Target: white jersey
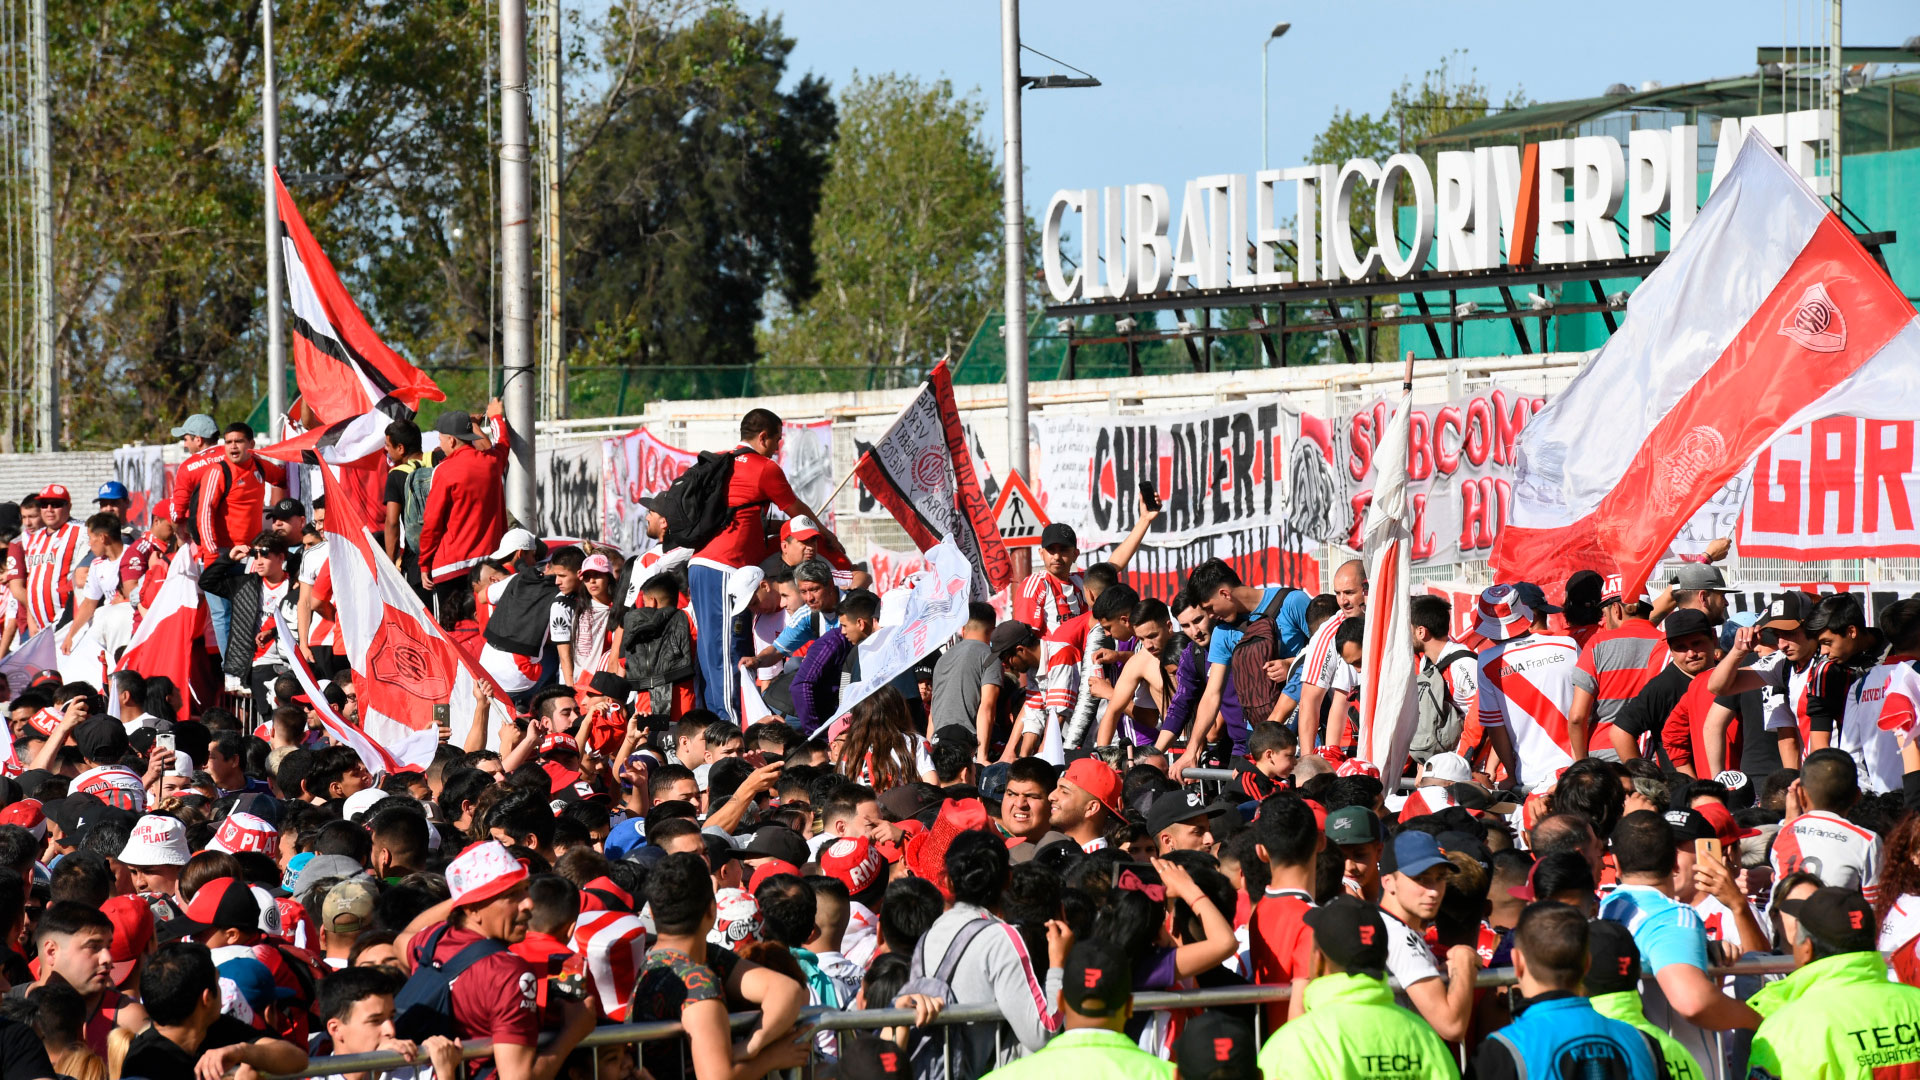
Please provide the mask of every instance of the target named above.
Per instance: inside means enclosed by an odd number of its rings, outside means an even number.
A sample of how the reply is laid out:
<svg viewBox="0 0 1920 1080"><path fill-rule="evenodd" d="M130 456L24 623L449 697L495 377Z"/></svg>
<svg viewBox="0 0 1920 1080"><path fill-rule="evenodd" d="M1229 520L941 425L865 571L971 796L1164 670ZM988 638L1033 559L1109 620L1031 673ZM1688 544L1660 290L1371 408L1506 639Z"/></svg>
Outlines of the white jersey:
<svg viewBox="0 0 1920 1080"><path fill-rule="evenodd" d="M1344 613L1337 612L1322 623L1309 640L1303 654L1302 687L1314 685L1330 691L1339 688L1338 682L1351 686L1357 683L1357 675L1334 648L1334 641L1339 627L1346 617Z"/></svg>
<svg viewBox="0 0 1920 1080"><path fill-rule="evenodd" d="M1898 731L1881 728L1882 710L1890 689L1908 702L1914 700L1916 676L1908 656L1892 656L1872 667L1846 690L1843 719L1834 737L1833 745L1849 754L1859 763L1859 786L1863 791L1873 793L1902 791L1904 770Z"/></svg>
<svg viewBox="0 0 1920 1080"><path fill-rule="evenodd" d="M1860 889L1870 901L1877 891L1883 857L1881 840L1877 834L1828 811L1811 811L1784 824L1775 838L1770 859L1776 880L1801 870L1814 874L1827 886Z"/></svg>
<svg viewBox="0 0 1920 1080"><path fill-rule="evenodd" d="M1388 975L1402 988L1395 991L1396 1001L1404 1007L1417 1012L1404 988L1432 978L1443 978L1444 974L1422 936L1396 917L1382 910L1380 914L1386 928L1388 943Z"/></svg>
<svg viewBox="0 0 1920 1080"><path fill-rule="evenodd" d="M1477 716L1483 728L1509 727L1520 775L1515 780L1526 785L1546 779L1572 763L1567 717L1570 712L1578 667L1579 647L1570 637L1531 634L1493 644L1479 654Z"/></svg>

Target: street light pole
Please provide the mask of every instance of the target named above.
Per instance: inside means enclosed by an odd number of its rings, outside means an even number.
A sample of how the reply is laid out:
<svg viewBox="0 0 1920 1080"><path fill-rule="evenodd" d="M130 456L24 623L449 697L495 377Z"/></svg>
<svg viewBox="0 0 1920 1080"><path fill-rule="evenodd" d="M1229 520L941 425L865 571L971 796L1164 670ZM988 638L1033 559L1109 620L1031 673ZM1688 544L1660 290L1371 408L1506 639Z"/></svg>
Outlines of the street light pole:
<svg viewBox="0 0 1920 1080"><path fill-rule="evenodd" d="M262 0L263 55L263 137L266 268L268 412L266 437L272 441L280 438L287 406L285 388L285 362L282 327L282 243L276 184L278 128L277 91L273 17L275 0Z"/></svg>
<svg viewBox="0 0 1920 1080"><path fill-rule="evenodd" d="M1005 365L1008 411L1008 468L1024 480L1029 478L1028 393L1024 238L1024 212L1022 182L1020 49L1019 40L1019 0L1002 0L1003 132L1003 218L1005 255L1004 328Z"/></svg>
<svg viewBox="0 0 1920 1080"><path fill-rule="evenodd" d="M506 494L508 511L521 527L536 529L537 499L534 469L536 370L531 284L532 263L529 164L529 117L527 57L526 0L502 0L499 7L501 47L500 227L503 340L503 408L510 431L510 450Z"/></svg>
<svg viewBox="0 0 1920 1080"><path fill-rule="evenodd" d="M1273 41L1283 36L1290 28L1290 23L1283 21L1274 26L1267 39L1262 42L1262 170L1270 169L1269 150L1269 47Z"/></svg>

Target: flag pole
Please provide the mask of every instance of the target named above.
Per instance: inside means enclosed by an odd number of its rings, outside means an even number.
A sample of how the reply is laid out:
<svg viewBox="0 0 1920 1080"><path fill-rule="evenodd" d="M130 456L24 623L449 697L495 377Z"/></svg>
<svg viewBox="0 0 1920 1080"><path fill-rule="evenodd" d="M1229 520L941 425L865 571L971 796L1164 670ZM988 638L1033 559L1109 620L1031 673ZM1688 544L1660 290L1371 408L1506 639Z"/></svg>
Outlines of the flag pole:
<svg viewBox="0 0 1920 1080"><path fill-rule="evenodd" d="M264 218L266 268L268 411L268 439L275 442L281 437L286 409L285 376L282 325L282 257L276 184L277 170L278 117L273 18L274 0L262 0L263 68L262 108L263 112Z"/></svg>
<svg viewBox="0 0 1920 1080"><path fill-rule="evenodd" d="M1413 351L1407 350L1405 356L1405 370L1403 382L1403 391L1408 393L1412 392L1415 360Z"/></svg>

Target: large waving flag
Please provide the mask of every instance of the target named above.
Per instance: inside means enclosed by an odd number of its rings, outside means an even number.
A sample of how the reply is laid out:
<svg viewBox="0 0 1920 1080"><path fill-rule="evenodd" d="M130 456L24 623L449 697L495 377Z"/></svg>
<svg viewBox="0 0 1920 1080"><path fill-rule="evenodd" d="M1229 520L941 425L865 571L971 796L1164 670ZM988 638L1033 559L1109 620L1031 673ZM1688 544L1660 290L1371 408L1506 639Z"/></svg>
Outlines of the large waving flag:
<svg viewBox="0 0 1920 1080"><path fill-rule="evenodd" d="M384 521L384 485L389 466L385 453L385 431L393 418L381 411L370 411L311 430L304 430L290 418L286 422L286 439L256 449L256 454L288 463L316 464L323 460L335 467L340 483L335 490L348 492L357 503L361 516L369 520Z"/></svg>
<svg viewBox="0 0 1920 1080"><path fill-rule="evenodd" d="M436 624L397 568L372 539L371 530L352 500L329 501L326 531L340 637L357 682L361 730L402 766L429 766L439 739L433 707L447 703L456 743L464 736L473 715L473 680L488 678L478 664ZM511 716L497 687L490 713L488 744L497 745L497 727ZM323 460L320 468L329 491L339 483L336 471Z"/></svg>
<svg viewBox="0 0 1920 1080"><path fill-rule="evenodd" d="M985 596L1012 583L1012 563L974 469L946 363L943 359L930 374L926 384L855 466L858 477L925 553L944 540L951 540L974 568L973 596Z"/></svg>
<svg viewBox="0 0 1920 1080"><path fill-rule="evenodd" d="M142 619L120 661L120 670L133 670L146 677L167 676L182 692L179 722L189 719L189 703L195 698L193 674L198 657L207 651L206 639L211 625L209 610L199 587L200 564L191 545L182 545L170 561L167 577Z"/></svg>
<svg viewBox="0 0 1920 1080"><path fill-rule="evenodd" d="M388 347L371 328L316 241L276 172L275 182L285 264L287 292L292 314L294 367L302 399L324 426L354 418L372 410L416 412L422 400L444 401L444 395L430 377Z"/></svg>
<svg viewBox="0 0 1920 1080"><path fill-rule="evenodd" d="M318 678L298 649L297 636L282 611L276 609L274 621L281 651L328 734L336 742L354 749L369 772L376 776L396 773L408 767L373 740L355 723L337 713L326 700Z"/></svg>
<svg viewBox="0 0 1920 1080"><path fill-rule="evenodd" d="M1390 424L1385 430L1375 453L1376 481L1366 515L1363 535L1364 555L1369 565L1369 601L1364 629L1359 750L1362 757L1377 766L1388 783L1400 776L1419 720L1415 695L1417 675L1411 620L1411 549L1415 516L1408 480L1408 456L1411 439L1412 397L1411 384L1413 357L1408 353L1406 380Z"/></svg>
<svg viewBox="0 0 1920 1080"><path fill-rule="evenodd" d="M1757 134L1749 134L1732 167L1683 239L1633 296L1625 322L1572 382L1531 419L1520 439L1510 515L1492 560L1498 579L1557 583L1581 567L1620 575L1629 595L1637 594L1688 517L1775 438L1817 418L1848 413L1881 420L1920 417L1920 330L1913 307L1850 231Z"/></svg>

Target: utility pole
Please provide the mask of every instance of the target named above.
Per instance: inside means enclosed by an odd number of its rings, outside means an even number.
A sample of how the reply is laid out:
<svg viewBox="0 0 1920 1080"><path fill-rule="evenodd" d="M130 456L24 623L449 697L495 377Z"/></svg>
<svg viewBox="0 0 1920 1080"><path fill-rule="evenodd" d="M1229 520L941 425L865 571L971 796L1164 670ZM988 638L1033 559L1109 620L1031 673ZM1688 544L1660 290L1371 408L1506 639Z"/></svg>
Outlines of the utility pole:
<svg viewBox="0 0 1920 1080"><path fill-rule="evenodd" d="M529 105L527 89L527 47L526 0L500 0L501 66L500 174L503 408L512 433L506 493L508 510L522 527L534 528L537 516L537 495L534 471L535 404L536 382L531 288L531 220L529 170Z"/></svg>
<svg viewBox="0 0 1920 1080"><path fill-rule="evenodd" d="M267 328L268 440L278 441L287 409L282 325L283 257L276 185L278 121L273 13L275 0L262 0L263 54L263 137Z"/></svg>
<svg viewBox="0 0 1920 1080"><path fill-rule="evenodd" d="M50 117L50 87L47 0L32 0L29 6L31 58L31 137L33 158L32 179L34 256L34 372L37 414L35 418L36 449L44 453L59 450L61 438L60 404L54 343L55 324Z"/></svg>
<svg viewBox="0 0 1920 1080"><path fill-rule="evenodd" d="M561 180L563 167L561 59L561 0L546 0L542 32L542 156L543 195L542 260L542 415L551 420L565 418L568 412L567 376L564 355Z"/></svg>
<svg viewBox="0 0 1920 1080"><path fill-rule="evenodd" d="M1003 128L1004 132L1003 175L1003 213L1005 256L1004 333L1008 420L1008 469L1029 480L1028 367L1026 321L1024 228L1025 224L1022 187L1020 46L1019 39L1019 0L1002 0Z"/></svg>

